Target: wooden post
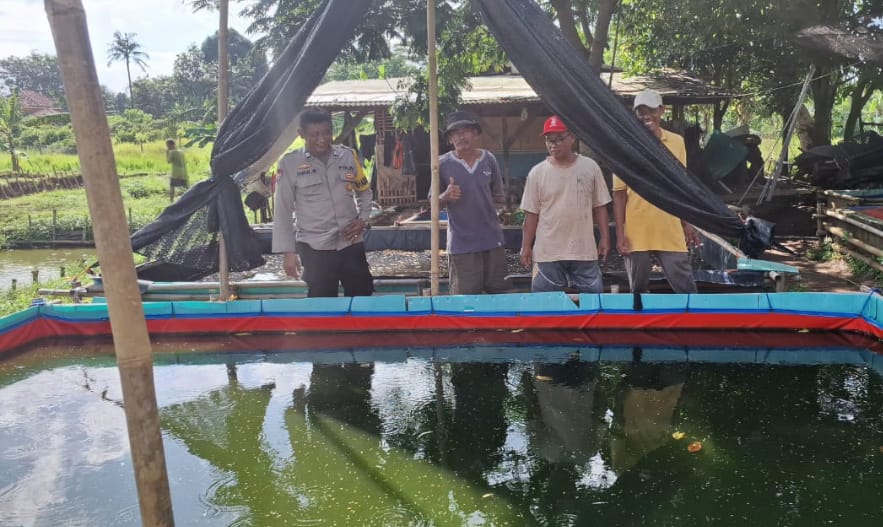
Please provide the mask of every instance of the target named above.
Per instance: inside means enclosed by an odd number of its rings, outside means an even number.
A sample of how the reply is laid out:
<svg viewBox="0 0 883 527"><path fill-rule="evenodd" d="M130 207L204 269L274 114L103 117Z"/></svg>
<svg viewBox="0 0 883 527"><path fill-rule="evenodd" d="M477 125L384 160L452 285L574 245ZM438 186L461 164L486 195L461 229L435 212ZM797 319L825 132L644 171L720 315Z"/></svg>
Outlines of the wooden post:
<svg viewBox="0 0 883 527"><path fill-rule="evenodd" d="M52 208L52 226L51 239L54 240L56 239L57 225L57 209Z"/></svg>
<svg viewBox="0 0 883 527"><path fill-rule="evenodd" d="M218 55L218 125L220 126L225 119L228 111L228 99L229 71L228 48L229 35L228 24L228 14L229 0L220 0L218 4L219 12Z"/></svg>
<svg viewBox="0 0 883 527"><path fill-rule="evenodd" d="M797 122L797 116L808 94L809 89L815 73L815 65L811 65L796 103L788 122L786 122L786 131L781 151L772 174L764 186L756 202L759 206L764 200L770 201L775 191L777 180L787 159L788 154L791 141Z"/></svg>
<svg viewBox="0 0 883 527"><path fill-rule="evenodd" d="M17 290L17 279L12 279L11 282L11 291L14 292Z"/></svg>
<svg viewBox="0 0 883 527"><path fill-rule="evenodd" d="M429 80L430 154L431 176L431 253L430 288L432 296L439 295L439 259L440 241L439 224L440 214L439 191L439 137L438 104L437 58L436 51L435 0L427 0L427 35Z"/></svg>
<svg viewBox="0 0 883 527"><path fill-rule="evenodd" d="M38 284L39 282L39 269L35 268L31 270L32 278L32 283L34 284Z"/></svg>
<svg viewBox="0 0 883 527"><path fill-rule="evenodd" d="M228 43L229 38L228 25L228 10L229 4L228 0L220 0L219 5L218 64L218 130L226 117L228 109L228 86L229 82ZM225 240L219 228L218 237L219 263L219 289L221 300L226 302L230 297L229 274L229 262Z"/></svg>
<svg viewBox="0 0 883 527"><path fill-rule="evenodd" d="M81 0L44 0L57 52L59 65L76 141L90 213L93 219L96 250L100 261L120 377L132 459L138 492L142 524L146 526L170 526L174 524L153 376L152 353L133 261L129 236L108 125L91 49L85 14Z"/></svg>

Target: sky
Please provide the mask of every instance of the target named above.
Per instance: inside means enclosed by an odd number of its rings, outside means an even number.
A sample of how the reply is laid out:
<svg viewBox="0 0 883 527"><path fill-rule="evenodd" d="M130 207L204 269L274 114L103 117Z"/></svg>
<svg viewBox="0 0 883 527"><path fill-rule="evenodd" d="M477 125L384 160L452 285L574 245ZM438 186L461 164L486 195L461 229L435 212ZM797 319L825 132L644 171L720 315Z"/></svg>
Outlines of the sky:
<svg viewBox="0 0 883 527"><path fill-rule="evenodd" d="M218 29L218 13L213 11L202 11L195 13L181 0L82 0L86 15L99 82L114 91L123 91L128 88L124 63L107 64L107 50L115 30L136 34L135 39L149 56L147 74L136 67L132 69L133 79L148 76L154 77L172 74L175 56L193 43L198 44ZM45 10L43 0L0 0L0 59L12 56L27 56L33 51L55 55L54 43ZM231 1L229 25L253 41L256 36L245 34L249 22L237 14L242 7Z"/></svg>

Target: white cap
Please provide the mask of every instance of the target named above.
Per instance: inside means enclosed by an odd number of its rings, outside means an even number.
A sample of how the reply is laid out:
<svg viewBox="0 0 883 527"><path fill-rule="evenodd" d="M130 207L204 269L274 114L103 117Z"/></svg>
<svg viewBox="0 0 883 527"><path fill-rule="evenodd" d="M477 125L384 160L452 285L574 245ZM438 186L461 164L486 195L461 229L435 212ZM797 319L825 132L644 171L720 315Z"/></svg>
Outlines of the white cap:
<svg viewBox="0 0 883 527"><path fill-rule="evenodd" d="M640 106L646 106L650 108L657 108L663 105L662 97L657 91L650 89L646 89L641 92L634 98L633 109L636 109Z"/></svg>

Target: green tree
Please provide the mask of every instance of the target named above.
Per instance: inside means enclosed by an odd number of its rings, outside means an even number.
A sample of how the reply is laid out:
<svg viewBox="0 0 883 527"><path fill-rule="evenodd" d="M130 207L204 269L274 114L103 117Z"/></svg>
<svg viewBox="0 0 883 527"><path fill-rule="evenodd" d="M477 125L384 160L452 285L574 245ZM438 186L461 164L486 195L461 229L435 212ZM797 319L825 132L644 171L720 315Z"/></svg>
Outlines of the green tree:
<svg viewBox="0 0 883 527"><path fill-rule="evenodd" d="M21 154L16 148L18 137L21 132L22 122L24 118L19 102L19 97L18 92L16 89L9 97L0 97L0 149L7 151L11 155L12 170L19 173L21 169L19 162L19 158Z"/></svg>
<svg viewBox="0 0 883 527"><path fill-rule="evenodd" d="M30 90L52 98L61 108L66 108L66 103L62 81L56 57L52 55L39 53L35 51L25 57L10 56L4 59L0 59L0 80L8 89Z"/></svg>
<svg viewBox="0 0 883 527"><path fill-rule="evenodd" d="M204 9L214 9L219 12L218 49L217 65L218 103L218 122L223 121L227 114L229 105L230 75L230 64L228 55L229 45L229 26L228 22L229 0L184 0L190 4L195 12Z"/></svg>
<svg viewBox="0 0 883 527"><path fill-rule="evenodd" d="M231 103L235 104L242 100L251 88L260 81L269 69L265 54L256 48L252 42L234 29L230 29L229 33L228 52L230 67L230 95ZM206 63L214 65L215 70L217 70L218 53L218 31L215 34L206 38L202 43L200 47L202 58Z"/></svg>
<svg viewBox="0 0 883 527"><path fill-rule="evenodd" d="M792 38L800 29L819 24L846 23L853 20L871 4L880 4L879 0L713 0L684 0L674 3L663 0L623 0L621 20L624 62L630 71L644 73L665 67L689 70L718 86L735 93L757 93L764 110L787 117L794 106L803 78L811 65L815 65L817 74L812 87L812 106L814 110L813 144L830 143L832 107L846 78L843 65L820 55L801 52ZM726 107L724 103L715 110L714 128L720 127Z"/></svg>
<svg viewBox="0 0 883 527"><path fill-rule="evenodd" d="M402 73L416 74L409 94L397 103L394 109L397 124L405 128L426 124L428 113L426 58L427 53L426 0L385 0L371 5L350 41L341 52L334 67L330 69L328 78L349 77L356 71L367 76L394 76L387 71L381 74L379 66L395 54L390 43L397 42L408 51L403 54L413 68L402 68ZM469 76L503 71L508 65L508 58L484 25L472 1L443 0L438 2L436 8L438 67L440 106L443 111L456 104ZM558 0L541 2L578 49L583 49L587 58L593 57L599 68L606 44L606 35L617 0ZM242 14L252 20L247 32L264 34L255 43L259 48L266 49L278 56L295 34L322 4L322 0L257 0L243 9Z"/></svg>
<svg viewBox="0 0 883 527"><path fill-rule="evenodd" d="M853 76L848 83L846 96L849 100L849 109L843 127L843 139L852 139L857 133L856 129L864 108L873 95L883 87L883 77L878 67L871 67L865 66L856 69L851 75Z"/></svg>
<svg viewBox="0 0 883 527"><path fill-rule="evenodd" d="M548 0L547 4L551 13L558 22L562 32L566 39L578 49L585 52L590 65L599 71L604 61L604 53L607 48L609 28L619 0Z"/></svg>
<svg viewBox="0 0 883 527"><path fill-rule="evenodd" d="M173 69L173 77L176 95L180 98L192 104L198 102L200 106L203 100L215 95L216 65L205 61L200 49L196 45L192 45L176 56Z"/></svg>
<svg viewBox="0 0 883 527"><path fill-rule="evenodd" d="M131 105L134 107L135 103L131 73L131 64L133 63L139 67L145 73L147 69L147 61L149 57L147 53L141 51L141 45L135 39L136 33L122 33L116 30L113 35L113 39L108 48L107 56L108 58L108 68L114 62L124 62L126 67Z"/></svg>
<svg viewBox="0 0 883 527"><path fill-rule="evenodd" d="M387 58L390 54L389 42L399 40L408 44L422 37L425 51L426 34L425 29L425 0L390 0L382 2L374 2L366 14L364 22L357 27L350 42L341 52L341 59L357 62ZM314 12L321 8L323 0L256 0L242 10L242 14L253 21L246 31L250 34L263 34L255 43L259 49L273 52L273 56L278 56L297 32L306 22ZM448 1L441 1L438 7L440 13L449 10Z"/></svg>
<svg viewBox="0 0 883 527"><path fill-rule="evenodd" d="M175 84L172 76L158 76L160 77L145 78L134 81L134 86L139 93L139 109L140 109L156 118L162 117L174 107L175 103Z"/></svg>
<svg viewBox="0 0 883 527"><path fill-rule="evenodd" d="M143 143L149 141L159 139L161 130L160 129L151 115L139 109L128 109L118 116L111 116L108 120L113 138L120 142L138 143L143 151Z"/></svg>
<svg viewBox="0 0 883 527"><path fill-rule="evenodd" d="M373 60L369 62L359 63L338 60L331 65L325 75L324 81L351 80L362 79L414 77L420 72L420 63L414 61L409 58L407 49L399 46L393 48L391 56L385 59Z"/></svg>

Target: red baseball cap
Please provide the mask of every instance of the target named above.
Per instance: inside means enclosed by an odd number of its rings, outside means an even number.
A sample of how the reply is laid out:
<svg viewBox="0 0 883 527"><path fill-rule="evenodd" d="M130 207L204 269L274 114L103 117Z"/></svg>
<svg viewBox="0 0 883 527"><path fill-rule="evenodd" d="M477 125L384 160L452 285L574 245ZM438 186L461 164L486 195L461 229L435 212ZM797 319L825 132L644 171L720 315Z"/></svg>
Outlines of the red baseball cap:
<svg viewBox="0 0 883 527"><path fill-rule="evenodd" d="M560 117L556 116L551 116L545 121L542 134L540 135L545 135L551 133L563 133L569 131L566 125L561 121Z"/></svg>

